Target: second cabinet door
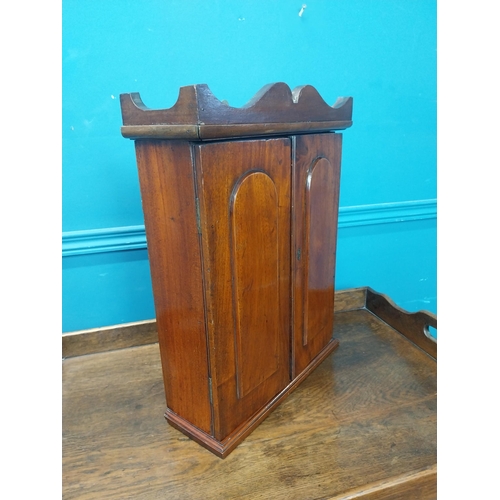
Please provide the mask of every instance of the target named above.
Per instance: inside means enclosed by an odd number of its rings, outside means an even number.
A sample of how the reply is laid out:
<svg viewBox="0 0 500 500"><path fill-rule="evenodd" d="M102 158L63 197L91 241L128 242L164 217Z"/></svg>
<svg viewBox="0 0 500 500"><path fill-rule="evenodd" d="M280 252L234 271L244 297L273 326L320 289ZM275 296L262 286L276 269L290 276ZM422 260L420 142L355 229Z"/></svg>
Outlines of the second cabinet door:
<svg viewBox="0 0 500 500"><path fill-rule="evenodd" d="M251 140L197 145L194 150L197 192L200 211L200 224L207 323L213 399L213 435L221 441L287 386L290 380L290 285L291 141L287 137L267 140Z"/></svg>
<svg viewBox="0 0 500 500"><path fill-rule="evenodd" d="M301 135L293 138L293 216L292 229L293 235L292 256L293 280L292 287L293 305L294 357L294 376L298 376L332 339L333 335L334 305L334 283L338 214L340 161L341 155L341 134L321 134Z"/></svg>

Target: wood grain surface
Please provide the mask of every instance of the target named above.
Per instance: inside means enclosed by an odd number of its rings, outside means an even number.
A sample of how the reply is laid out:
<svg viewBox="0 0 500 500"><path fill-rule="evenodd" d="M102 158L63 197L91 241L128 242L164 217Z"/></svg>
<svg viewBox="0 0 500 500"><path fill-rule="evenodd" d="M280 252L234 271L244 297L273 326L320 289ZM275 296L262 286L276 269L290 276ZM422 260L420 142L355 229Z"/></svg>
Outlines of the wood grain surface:
<svg viewBox="0 0 500 500"><path fill-rule="evenodd" d="M245 106L239 108L230 106L226 101L221 101L214 96L206 84L191 85L180 88L178 100L170 109L150 109L145 105L138 92L120 95L123 123L121 130L123 137L134 139L170 139L209 140L225 138L246 137L320 131L342 130L352 126L352 117L353 101L352 97L339 97L331 107L326 103L315 88L309 85L298 86L292 90L283 81L264 86Z"/></svg>
<svg viewBox="0 0 500 500"><path fill-rule="evenodd" d="M383 499L436 499L435 469L436 459L436 362L387 324L365 309L336 313L334 336L340 340L340 348L326 359L259 427L223 461L167 424L163 417L165 403L159 351L157 344L72 358L63 361L63 499L262 499L291 500L344 498Z"/></svg>
<svg viewBox="0 0 500 500"><path fill-rule="evenodd" d="M138 346L158 342L156 319L117 325L106 327L91 329L63 334L62 339L62 357L65 358Z"/></svg>
<svg viewBox="0 0 500 500"><path fill-rule="evenodd" d="M197 189L200 209L202 248L205 286L206 320L209 343L214 411L214 436L220 442L286 387L290 381L290 298L290 167L291 147L289 138L221 142L194 146Z"/></svg>
<svg viewBox="0 0 500 500"><path fill-rule="evenodd" d="M197 226L194 173L191 162L191 149L189 143L178 141L159 141L145 140L136 142L137 161L144 215L159 340L168 407L188 420L194 425L208 433L212 432L212 412L209 396L209 379L208 344L206 339L202 273L202 261Z"/></svg>
<svg viewBox="0 0 500 500"><path fill-rule="evenodd" d="M334 317L334 283L336 252L341 150L342 134L313 134L293 137L293 159L292 168L293 190L292 236L292 274L293 356L293 376L298 375L332 338Z"/></svg>
<svg viewBox="0 0 500 500"><path fill-rule="evenodd" d="M366 288L366 309L372 312L399 332L406 337L417 346L422 349L435 359L437 360L437 344L436 339L431 336L429 330L429 325L437 329L437 316L429 311L419 311L410 313L402 309L393 302L388 296L379 293L368 287Z"/></svg>

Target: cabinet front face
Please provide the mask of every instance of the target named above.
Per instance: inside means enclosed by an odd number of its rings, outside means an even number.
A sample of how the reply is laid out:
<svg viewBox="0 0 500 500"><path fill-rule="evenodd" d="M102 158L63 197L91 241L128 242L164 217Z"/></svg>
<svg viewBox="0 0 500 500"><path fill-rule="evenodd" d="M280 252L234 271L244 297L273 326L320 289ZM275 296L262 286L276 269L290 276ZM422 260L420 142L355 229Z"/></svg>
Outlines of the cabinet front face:
<svg viewBox="0 0 500 500"><path fill-rule="evenodd" d="M306 367L332 339L334 311L334 282L339 192L339 177L341 146L341 134L315 134L294 136L293 169L293 245L292 263L294 280L293 287L294 369L294 376L300 374Z"/></svg>
<svg viewBox="0 0 500 500"><path fill-rule="evenodd" d="M289 139L280 138L268 140L250 140L198 145L194 147L197 193L199 201L206 311L213 398L214 434L216 439L222 440L264 406L289 384L290 378L290 288L291 144Z"/></svg>

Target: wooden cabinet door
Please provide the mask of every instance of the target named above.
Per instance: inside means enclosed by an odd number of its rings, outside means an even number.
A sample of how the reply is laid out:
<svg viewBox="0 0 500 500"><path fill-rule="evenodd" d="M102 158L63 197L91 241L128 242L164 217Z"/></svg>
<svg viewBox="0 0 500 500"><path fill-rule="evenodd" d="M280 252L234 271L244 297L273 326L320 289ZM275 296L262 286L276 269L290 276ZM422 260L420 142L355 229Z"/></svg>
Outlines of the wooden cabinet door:
<svg viewBox="0 0 500 500"><path fill-rule="evenodd" d="M201 144L194 147L197 192L199 207L207 325L213 401L214 438L222 440L265 406L290 382L290 252L291 140L286 138Z"/></svg>
<svg viewBox="0 0 500 500"><path fill-rule="evenodd" d="M293 326L294 370L293 376L298 376L332 339L333 331L334 297L334 283L339 194L339 179L342 135L338 134L326 133L295 136L293 140L293 217L292 272L293 276L292 295Z"/></svg>

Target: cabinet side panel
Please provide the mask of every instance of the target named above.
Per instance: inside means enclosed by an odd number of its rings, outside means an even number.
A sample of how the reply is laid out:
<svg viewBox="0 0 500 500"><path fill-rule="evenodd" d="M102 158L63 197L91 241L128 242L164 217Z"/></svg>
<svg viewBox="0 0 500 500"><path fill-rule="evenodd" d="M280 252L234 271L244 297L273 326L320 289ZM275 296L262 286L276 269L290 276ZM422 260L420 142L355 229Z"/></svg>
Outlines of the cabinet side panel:
<svg viewBox="0 0 500 500"><path fill-rule="evenodd" d="M294 376L298 376L332 339L334 315L334 286L338 215L341 147L342 136L338 134L329 133L325 134L303 135L294 137L293 168L293 215L292 272L294 279L292 287L293 302Z"/></svg>
<svg viewBox="0 0 500 500"><path fill-rule="evenodd" d="M203 286L200 249L197 226L193 171L189 144L185 142L169 141L135 141L153 289L164 382L168 408L207 433L211 434L211 412L209 394L208 367L203 298Z"/></svg>

